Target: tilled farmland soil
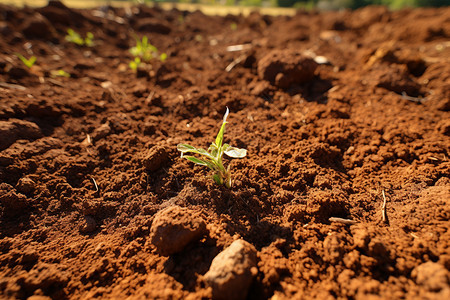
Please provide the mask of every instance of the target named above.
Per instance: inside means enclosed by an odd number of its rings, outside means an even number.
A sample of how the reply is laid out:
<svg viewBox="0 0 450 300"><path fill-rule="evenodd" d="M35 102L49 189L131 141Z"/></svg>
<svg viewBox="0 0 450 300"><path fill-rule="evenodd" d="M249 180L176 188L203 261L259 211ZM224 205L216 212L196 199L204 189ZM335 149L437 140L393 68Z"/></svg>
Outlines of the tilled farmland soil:
<svg viewBox="0 0 450 300"><path fill-rule="evenodd" d="M0 299L153 299L269 299L450 299L450 173L450 8L389 11L382 7L368 7L360 10L324 13L299 11L294 17L260 15L215 17L196 12L168 11L148 7L118 8L104 7L92 10L72 10L55 1L46 7L21 9L0 5ZM245 159L225 159L232 172L233 185L231 189L213 183L210 170L181 158L176 145L182 142L207 149L217 133L227 106L230 111L225 138L226 143L249 150ZM127 65L133 58L128 49L143 36L169 57L163 62L156 58L134 71ZM79 46L64 39L69 27L84 37L88 31L94 34L94 47ZM15 54L38 58L29 70ZM56 70L65 70L71 77L57 76Z"/></svg>

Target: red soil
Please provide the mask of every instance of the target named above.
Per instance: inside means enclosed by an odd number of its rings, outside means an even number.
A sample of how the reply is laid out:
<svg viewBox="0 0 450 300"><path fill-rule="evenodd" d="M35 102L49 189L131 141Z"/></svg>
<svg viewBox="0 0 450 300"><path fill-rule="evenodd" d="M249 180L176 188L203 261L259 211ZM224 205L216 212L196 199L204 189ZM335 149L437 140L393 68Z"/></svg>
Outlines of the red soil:
<svg viewBox="0 0 450 300"><path fill-rule="evenodd" d="M450 241L450 117L450 8L391 11L381 7L331 13L299 12L295 17L271 17L262 15L215 17L196 12L165 11L155 8L72 10L56 2L39 9L0 7L0 299L34 299L145 298L211 298L214 292L205 276L213 259L236 239L248 241L251 256L256 250L256 268L250 263L248 299L349 298L360 299L419 298L442 299L449 297ZM182 142L205 148L214 140L227 106L231 111L224 142L249 150L246 158L229 160L234 180L232 190L215 184L208 170L181 158L175 146ZM151 43L169 56L165 63L156 59L136 73L128 68L135 34L148 36ZM66 28L72 28L84 36L90 30L94 35L95 47L83 47L65 41ZM29 71L13 53L37 56L37 63ZM72 77L51 77L51 71L63 69ZM242 51L227 52L227 46L249 44ZM329 220L333 217L354 220L354 225ZM317 65L311 57L324 56L329 62ZM386 196L386 221L382 220L383 191Z"/></svg>

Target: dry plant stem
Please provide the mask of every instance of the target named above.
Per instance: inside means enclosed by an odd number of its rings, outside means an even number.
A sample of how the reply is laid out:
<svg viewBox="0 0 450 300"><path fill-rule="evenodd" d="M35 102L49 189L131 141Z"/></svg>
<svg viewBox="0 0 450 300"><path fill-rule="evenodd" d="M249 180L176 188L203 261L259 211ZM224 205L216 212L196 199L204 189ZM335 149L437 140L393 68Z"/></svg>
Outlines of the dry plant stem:
<svg viewBox="0 0 450 300"><path fill-rule="evenodd" d="M94 178L93 177L91 178L94 184L96 191L97 193L99 190L99 189L97 184Z"/></svg>
<svg viewBox="0 0 450 300"><path fill-rule="evenodd" d="M409 96L404 92L403 91L401 97L406 100L421 104L422 102L426 100L426 98L414 97Z"/></svg>
<svg viewBox="0 0 450 300"><path fill-rule="evenodd" d="M230 72L235 66L242 62L245 58L245 56L243 55L241 55L228 65L225 70L226 72Z"/></svg>
<svg viewBox="0 0 450 300"><path fill-rule="evenodd" d="M382 222L386 223L386 198L384 190L382 190L383 201L382 210L381 208L382 218Z"/></svg>
<svg viewBox="0 0 450 300"><path fill-rule="evenodd" d="M329 220L331 222L336 222L349 225L353 225L358 223L359 222L349 219L347 219L335 217L330 217Z"/></svg>
<svg viewBox="0 0 450 300"><path fill-rule="evenodd" d="M0 87L11 89L21 90L22 91L26 90L27 88L21 85L8 83L4 82L0 82Z"/></svg>
<svg viewBox="0 0 450 300"><path fill-rule="evenodd" d="M57 86L64 87L64 84L61 82L57 80L51 78L47 78L47 82L48 81L53 84Z"/></svg>

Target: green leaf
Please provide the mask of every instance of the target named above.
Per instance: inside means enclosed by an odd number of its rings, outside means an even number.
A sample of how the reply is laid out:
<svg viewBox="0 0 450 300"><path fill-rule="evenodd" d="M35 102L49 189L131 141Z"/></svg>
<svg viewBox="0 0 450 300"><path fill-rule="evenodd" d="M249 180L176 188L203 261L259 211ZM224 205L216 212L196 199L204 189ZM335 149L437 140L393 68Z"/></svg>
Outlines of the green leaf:
<svg viewBox="0 0 450 300"><path fill-rule="evenodd" d="M211 155L212 156L216 158L219 158L217 157L218 155L218 149L217 147L213 142L208 149L208 151Z"/></svg>
<svg viewBox="0 0 450 300"><path fill-rule="evenodd" d="M29 67L33 66L37 59L35 56L31 56L29 60L28 59Z"/></svg>
<svg viewBox="0 0 450 300"><path fill-rule="evenodd" d="M134 61L131 61L129 64L130 68L135 71L136 71L138 67L139 67L141 63L141 59L139 57L135 57Z"/></svg>
<svg viewBox="0 0 450 300"><path fill-rule="evenodd" d="M230 146L225 150L224 149L224 153L230 157L235 158L242 158L246 156L247 152L247 150L246 149L238 148Z"/></svg>
<svg viewBox="0 0 450 300"><path fill-rule="evenodd" d="M22 55L18 53L14 54L23 62L23 64L29 68L31 68L33 66L37 59L35 56L30 57L30 59L27 59Z"/></svg>
<svg viewBox="0 0 450 300"><path fill-rule="evenodd" d="M206 156L207 157L211 159L215 158L213 157L205 150L201 148L196 148L190 145L186 144L178 144L177 146L177 150L181 152L183 153L181 154L188 153L195 153Z"/></svg>
<svg viewBox="0 0 450 300"><path fill-rule="evenodd" d="M197 164L209 167L210 169L214 171L218 171L218 167L213 163L206 160L200 159L193 156L185 156L183 157Z"/></svg>
<svg viewBox="0 0 450 300"><path fill-rule="evenodd" d="M64 38L68 41L76 44L80 46L84 45L84 41L78 33L73 30L74 29L68 28L67 31L68 35Z"/></svg>
<svg viewBox="0 0 450 300"><path fill-rule="evenodd" d="M146 48L148 44L148 38L147 36L143 36L142 39L141 47L142 46L144 48Z"/></svg>
<svg viewBox="0 0 450 300"><path fill-rule="evenodd" d="M158 52L157 48L151 44L149 43L147 47L148 47L147 50L151 52L156 52L154 53Z"/></svg>
<svg viewBox="0 0 450 300"><path fill-rule="evenodd" d="M62 69L58 69L60 70L51 70L50 73L51 77L63 77L70 78L71 74L67 72Z"/></svg>
<svg viewBox="0 0 450 300"><path fill-rule="evenodd" d="M228 118L229 110L227 106L226 112L224 116L222 125L218 134L216 138L215 143L218 148L221 148L222 146L224 133L225 131L225 126L227 122L226 123L227 116Z"/></svg>
<svg viewBox="0 0 450 300"><path fill-rule="evenodd" d="M177 146L177 150L182 152L186 152L192 150L197 150L196 148L190 145L186 144L178 144Z"/></svg>
<svg viewBox="0 0 450 300"><path fill-rule="evenodd" d="M131 47L133 48L129 48L131 49L129 50L132 55L135 56L139 56L139 51L137 47Z"/></svg>
<svg viewBox="0 0 450 300"><path fill-rule="evenodd" d="M201 159L199 159L193 156L183 156L187 159L199 165L208 166L208 163L205 161Z"/></svg>

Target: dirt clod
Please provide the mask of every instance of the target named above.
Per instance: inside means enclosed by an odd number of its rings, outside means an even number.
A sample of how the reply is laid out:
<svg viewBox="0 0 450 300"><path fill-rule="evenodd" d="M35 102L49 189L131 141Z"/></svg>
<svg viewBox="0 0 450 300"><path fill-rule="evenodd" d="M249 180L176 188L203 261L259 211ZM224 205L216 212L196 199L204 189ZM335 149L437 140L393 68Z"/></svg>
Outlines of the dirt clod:
<svg viewBox="0 0 450 300"><path fill-rule="evenodd" d="M89 216L84 216L80 225L79 229L81 233L90 233L96 230L97 224L94 218L93 218Z"/></svg>
<svg viewBox="0 0 450 300"><path fill-rule="evenodd" d="M430 262L425 263L418 266L414 269L412 274L416 279L417 283L424 286L428 291L438 292L445 289L450 289L450 273L445 267L438 263Z"/></svg>
<svg viewBox="0 0 450 300"><path fill-rule="evenodd" d="M311 58L305 56L299 52L290 50L272 50L258 62L258 73L261 79L268 80L273 84L281 88L287 88L292 84L301 84L310 81L314 76L314 72L317 67L317 63Z"/></svg>
<svg viewBox="0 0 450 300"><path fill-rule="evenodd" d="M22 193L27 194L33 193L36 187L35 186L35 182L31 179L27 177L24 177L20 179L17 184L16 187L17 190Z"/></svg>
<svg viewBox="0 0 450 300"><path fill-rule="evenodd" d="M109 124L108 123L104 123L106 124L103 124L99 127L95 129L91 136L95 141L105 138L111 132L111 128Z"/></svg>
<svg viewBox="0 0 450 300"><path fill-rule="evenodd" d="M195 212L189 209L176 206L171 206L159 211L155 216L150 231L150 238L151 242L156 248L161 255L168 256L182 251L188 244L201 238L206 232L206 225L203 219Z"/></svg>
<svg viewBox="0 0 450 300"><path fill-rule="evenodd" d="M249 287L253 279L257 272L256 250L254 246L241 239L235 241L227 248L216 256L212 262L209 270L204 277L206 282L212 287L213 299L246 299Z"/></svg>
<svg viewBox="0 0 450 300"><path fill-rule="evenodd" d="M27 121L16 119L11 119L8 121L4 121L0 120L0 150L6 149L16 141L19 139L36 139L42 136L41 130L35 123Z"/></svg>
<svg viewBox="0 0 450 300"><path fill-rule="evenodd" d="M143 164L144 166L147 170L152 172L157 170L161 167L168 161L169 157L166 147L157 145L151 148L144 157L143 160Z"/></svg>
<svg viewBox="0 0 450 300"><path fill-rule="evenodd" d="M139 31L149 32L162 34L166 34L170 33L171 29L170 27L163 23L159 20L156 20L152 18L144 18L146 19L142 19L137 23L137 27Z"/></svg>
<svg viewBox="0 0 450 300"><path fill-rule="evenodd" d="M5 183L0 183L0 202L3 207L4 211L4 215L7 217L13 217L22 214L24 209L25 209L30 205L26 196L22 194L17 192L13 187Z"/></svg>
<svg viewBox="0 0 450 300"><path fill-rule="evenodd" d="M54 38L55 34L54 33L55 31L50 22L40 14L36 13L34 16L26 20L23 26L22 32L28 37L36 38L50 39Z"/></svg>

